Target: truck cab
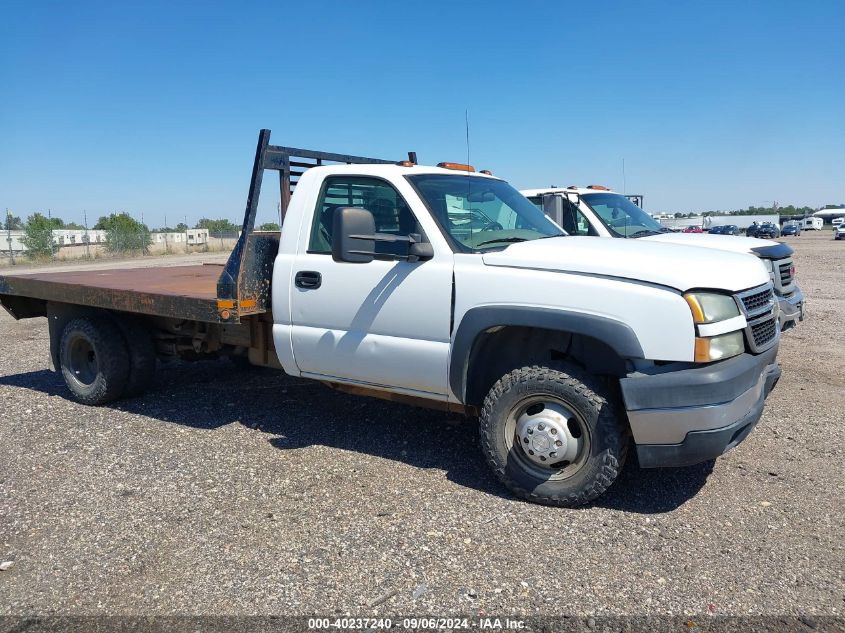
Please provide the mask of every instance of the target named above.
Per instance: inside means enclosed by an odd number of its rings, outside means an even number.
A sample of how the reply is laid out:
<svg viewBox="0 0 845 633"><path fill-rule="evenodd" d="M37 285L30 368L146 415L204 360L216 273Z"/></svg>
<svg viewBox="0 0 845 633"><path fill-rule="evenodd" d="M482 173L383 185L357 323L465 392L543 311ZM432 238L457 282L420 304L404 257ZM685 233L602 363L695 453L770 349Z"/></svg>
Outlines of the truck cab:
<svg viewBox="0 0 845 633"><path fill-rule="evenodd" d="M779 242L731 235L696 232L674 232L662 225L642 209L643 195L630 196L621 194L601 185L593 185L585 187L552 188L521 190L524 195L560 225L568 234L610 238L633 238L652 242L673 243L754 255L760 258L768 270L780 308L780 328L785 331L794 327L804 320L805 302L803 293L796 283L792 248Z"/></svg>

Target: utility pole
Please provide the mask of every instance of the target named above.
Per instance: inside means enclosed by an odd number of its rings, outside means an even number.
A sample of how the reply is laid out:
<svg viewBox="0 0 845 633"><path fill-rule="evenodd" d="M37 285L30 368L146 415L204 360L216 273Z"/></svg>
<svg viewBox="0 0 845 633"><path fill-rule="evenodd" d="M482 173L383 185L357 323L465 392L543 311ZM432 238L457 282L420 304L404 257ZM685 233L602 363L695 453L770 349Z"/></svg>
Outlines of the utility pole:
<svg viewBox="0 0 845 633"><path fill-rule="evenodd" d="M87 215L87 211L83 209L84 219L85 234L86 254L86 258L90 260L90 236L88 232Z"/></svg>
<svg viewBox="0 0 845 633"><path fill-rule="evenodd" d="M188 230L187 215L184 216L185 234L185 248L187 254L188 240Z"/></svg>
<svg viewBox="0 0 845 633"><path fill-rule="evenodd" d="M52 209L48 208L48 222L50 234L51 258L55 256L53 237L53 229L51 219L51 210Z"/></svg>
<svg viewBox="0 0 845 633"><path fill-rule="evenodd" d="M15 265L15 263L12 245L11 232L11 214L10 210L6 207L7 227L7 242L9 250L10 261L11 265Z"/></svg>

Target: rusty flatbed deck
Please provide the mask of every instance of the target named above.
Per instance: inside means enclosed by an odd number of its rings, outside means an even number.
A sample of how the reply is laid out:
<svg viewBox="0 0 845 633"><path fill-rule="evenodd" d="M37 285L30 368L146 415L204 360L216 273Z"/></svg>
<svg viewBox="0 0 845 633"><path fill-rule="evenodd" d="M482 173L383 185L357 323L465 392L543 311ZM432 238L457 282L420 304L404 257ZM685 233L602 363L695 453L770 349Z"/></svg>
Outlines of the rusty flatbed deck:
<svg viewBox="0 0 845 633"><path fill-rule="evenodd" d="M222 264L148 268L120 269L6 275L0 276L0 298L8 309L15 297L74 304L149 315L179 318L208 322L221 322L217 302L217 283L223 268Z"/></svg>

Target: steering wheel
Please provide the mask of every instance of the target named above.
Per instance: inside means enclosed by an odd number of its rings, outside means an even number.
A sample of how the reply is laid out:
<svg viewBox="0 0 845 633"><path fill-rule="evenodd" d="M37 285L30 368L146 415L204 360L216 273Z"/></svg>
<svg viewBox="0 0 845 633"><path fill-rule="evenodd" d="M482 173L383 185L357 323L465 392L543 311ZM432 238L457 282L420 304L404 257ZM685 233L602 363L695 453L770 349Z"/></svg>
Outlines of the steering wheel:
<svg viewBox="0 0 845 633"><path fill-rule="evenodd" d="M495 221L491 221L480 230L485 231L504 230L502 225Z"/></svg>
<svg viewBox="0 0 845 633"><path fill-rule="evenodd" d="M393 220L397 213L397 207L396 203L386 198L380 197L371 200L363 206L373 214L376 220L377 229L386 220Z"/></svg>

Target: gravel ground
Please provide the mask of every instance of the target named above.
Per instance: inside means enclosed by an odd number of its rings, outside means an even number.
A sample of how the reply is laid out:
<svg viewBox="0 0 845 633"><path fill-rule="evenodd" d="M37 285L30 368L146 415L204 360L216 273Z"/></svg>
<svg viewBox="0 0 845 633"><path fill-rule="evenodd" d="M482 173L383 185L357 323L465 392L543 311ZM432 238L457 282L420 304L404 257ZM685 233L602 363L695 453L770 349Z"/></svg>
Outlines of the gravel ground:
<svg viewBox="0 0 845 633"><path fill-rule="evenodd" d="M844 614L843 538L845 315L845 243L833 243L828 234L793 237L800 283L809 300L809 319L781 342L782 379L769 400L762 422L745 443L712 465L652 472L629 464L614 487L594 505L573 511L515 501L490 475L480 453L474 424L444 414L344 395L270 371L235 370L226 362L162 365L153 393L106 408L90 408L69 402L61 379L48 370L47 329L43 319L18 322L0 314L0 561L14 564L0 574L0 614L408 614L494 613L499 614Z"/></svg>

